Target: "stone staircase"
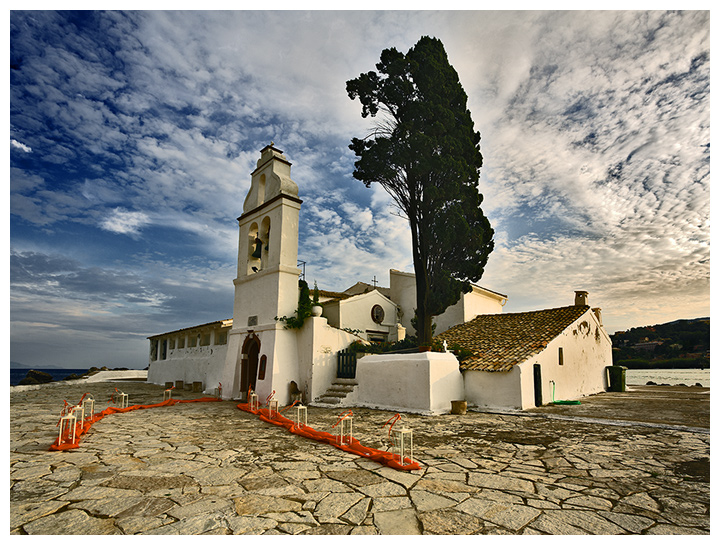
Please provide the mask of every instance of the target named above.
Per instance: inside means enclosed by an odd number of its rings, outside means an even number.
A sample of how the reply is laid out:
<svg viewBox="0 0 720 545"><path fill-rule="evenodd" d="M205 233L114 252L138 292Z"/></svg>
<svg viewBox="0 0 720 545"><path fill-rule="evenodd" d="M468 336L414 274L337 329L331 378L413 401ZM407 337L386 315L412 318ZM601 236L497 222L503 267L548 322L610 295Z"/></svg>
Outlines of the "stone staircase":
<svg viewBox="0 0 720 545"><path fill-rule="evenodd" d="M333 382L331 386L327 391L312 402L312 405L323 406L342 406L345 399L348 395L354 391L358 383L355 379L348 379L336 378Z"/></svg>

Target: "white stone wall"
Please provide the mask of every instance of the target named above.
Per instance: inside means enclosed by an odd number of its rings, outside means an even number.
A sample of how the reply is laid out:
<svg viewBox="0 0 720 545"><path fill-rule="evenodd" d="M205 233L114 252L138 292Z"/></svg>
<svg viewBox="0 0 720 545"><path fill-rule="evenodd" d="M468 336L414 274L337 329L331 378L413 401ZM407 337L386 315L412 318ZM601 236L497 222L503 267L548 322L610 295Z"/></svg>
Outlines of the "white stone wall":
<svg viewBox="0 0 720 545"><path fill-rule="evenodd" d="M455 305L449 306L443 314L434 318L435 328L434 334L438 335L454 326L471 320L480 314L497 314L502 312L504 297L489 292L481 288L474 286L472 292L462 295L460 300ZM402 313L400 323L407 329L407 335L415 335L415 330L410 323L414 315L416 304L415 278L413 274L390 269L390 281L391 299L400 306Z"/></svg>
<svg viewBox="0 0 720 545"><path fill-rule="evenodd" d="M505 372L464 371L465 394L468 405L485 408L520 409L523 403L521 387L521 369L516 366L511 371Z"/></svg>
<svg viewBox="0 0 720 545"><path fill-rule="evenodd" d="M241 379L243 356L243 346L250 335L254 335L260 343L258 355L258 372L256 376L255 391L262 403L275 391L274 397L283 405L289 399L288 386L291 380L298 382L298 359L297 330L285 330L282 323L273 322L272 324L265 324L251 328L234 328L229 335L226 358L218 376L223 385L223 398L228 399L240 399L247 393L241 390ZM265 378L259 379L260 362L264 355L266 359Z"/></svg>
<svg viewBox="0 0 720 545"><path fill-rule="evenodd" d="M266 375L264 380L257 380L256 389L259 399L263 402L271 396L278 401L281 406L289 404L289 385L291 381L299 383L299 360L298 355L297 330L285 330L280 323L275 329L258 333L261 343L259 356L266 355L267 359Z"/></svg>
<svg viewBox="0 0 720 545"><path fill-rule="evenodd" d="M204 392L213 393L218 383L210 377L219 377L225 362L227 351L227 344L221 345L200 346L168 350L167 359L152 361L149 366L147 382L163 385L167 382L183 381L186 385L195 382L203 382Z"/></svg>
<svg viewBox="0 0 720 545"><path fill-rule="evenodd" d="M274 397L282 406L290 403L290 382L294 381L303 392L306 403L326 392L336 378L337 364L337 352L345 348L353 341L360 338L356 335L330 327L324 317L309 317L306 321L302 329L285 329L280 322L252 328L260 343L260 349L258 357L267 356L267 364L265 378L256 382L256 392L263 403L274 391ZM227 361L218 370L218 378L223 384L223 394L225 398L235 398L240 396L240 361L242 346L249 332L246 327L244 330L235 330L229 337L229 345Z"/></svg>
<svg viewBox="0 0 720 545"><path fill-rule="evenodd" d="M576 400L585 396L605 391L607 387L606 367L612 365L612 347L610 338L598 322L593 312L588 311L557 337L550 342L544 351L521 365L523 369L523 409L534 407L533 372L532 368L535 363L541 364L542 392L543 404L551 403L553 399L553 385L551 381L555 382L555 400ZM563 364L560 365L559 348L563 349Z"/></svg>
<svg viewBox="0 0 720 545"><path fill-rule="evenodd" d="M552 381L555 381L555 400L576 400L588 395L605 391L607 387L606 367L612 364L611 341L604 329L600 326L594 313L589 310L549 343L541 353L514 367L512 371L504 372L464 371L465 387L468 404L484 408L515 409L527 409L535 406L533 365L541 364L542 401L545 405L553 401ZM560 365L559 348L563 348L563 364Z"/></svg>
<svg viewBox="0 0 720 545"><path fill-rule="evenodd" d="M390 269L390 299L399 306L402 314L399 321L406 329L408 335L415 335L415 330L410 323L414 316L416 305L415 279L413 274Z"/></svg>
<svg viewBox="0 0 720 545"><path fill-rule="evenodd" d="M387 336L387 341L397 341L397 315L395 303L376 290L367 293L358 295L347 299L330 302L325 304L323 310L323 317L327 318L328 323L339 329L348 329L360 332L360 337L367 339L373 336L373 332L378 332ZM371 310L376 305L380 305L384 312L384 319L378 324L372 320Z"/></svg>
<svg viewBox="0 0 720 545"><path fill-rule="evenodd" d="M354 341L361 338L356 335L338 329L329 325L324 317L312 317L307 319L305 324L298 334L299 380L295 379L300 388L305 392L305 402L309 403L326 392L330 387L337 376L337 352L346 348Z"/></svg>
<svg viewBox="0 0 720 545"><path fill-rule="evenodd" d="M451 401L464 399L463 380L457 359L450 353L425 352L413 354L386 354L368 355L358 360L356 375L358 386L351 403L358 406L425 414L436 414L449 413L451 409Z"/></svg>
<svg viewBox="0 0 720 545"><path fill-rule="evenodd" d="M464 322L470 321L480 314L498 314L502 312L504 305L508 299L497 294L493 294L480 288L473 286L473 292L463 295L463 318Z"/></svg>

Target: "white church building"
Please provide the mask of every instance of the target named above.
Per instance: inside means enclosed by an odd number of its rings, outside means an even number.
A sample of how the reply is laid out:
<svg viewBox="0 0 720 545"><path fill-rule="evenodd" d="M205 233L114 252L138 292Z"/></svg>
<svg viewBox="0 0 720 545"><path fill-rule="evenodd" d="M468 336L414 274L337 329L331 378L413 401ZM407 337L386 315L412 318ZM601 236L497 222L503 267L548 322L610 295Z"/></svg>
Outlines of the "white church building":
<svg viewBox="0 0 720 545"><path fill-rule="evenodd" d="M367 355L358 359L351 377L338 376L341 353L353 342L397 341L414 332L411 322L415 307L415 275L391 269L389 289L359 282L342 292L318 291L318 304L300 328L289 328L278 317L293 317L298 307L302 271L298 266L298 238L301 203L297 185L290 177L291 162L272 144L262 149L240 217L237 274L232 318L150 336L149 383L194 386L207 393L221 392L222 398L244 400L251 388L262 401L272 397L284 406L301 396L303 403L369 407L430 414L450 412L451 400L466 400L469 406L523 409L554 401L555 396L571 400L608 389L606 366L612 365L610 338L603 328L600 310L588 307L587 292L577 292L573 306L523 313L501 313L508 296L476 286L435 320L436 339L464 352L462 363L451 351Z"/></svg>

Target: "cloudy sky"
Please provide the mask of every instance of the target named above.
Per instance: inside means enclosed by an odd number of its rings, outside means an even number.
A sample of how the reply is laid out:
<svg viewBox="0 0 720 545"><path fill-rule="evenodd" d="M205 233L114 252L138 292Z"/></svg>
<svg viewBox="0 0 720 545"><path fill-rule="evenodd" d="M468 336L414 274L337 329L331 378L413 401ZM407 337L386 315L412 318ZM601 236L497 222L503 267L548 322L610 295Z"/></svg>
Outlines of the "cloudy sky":
<svg viewBox="0 0 720 545"><path fill-rule="evenodd" d="M408 229L381 188L368 189L352 177L354 155L348 148L351 138L366 135L370 125L344 91L346 81L374 68L382 50L391 46L405 52L424 34L441 39L467 93L484 158L480 181L484 210L496 232L496 246L480 284L509 296L506 313L572 304L575 289L589 290L591 306L601 306L608 331L710 314L710 252L709 141L710 137L709 12L345 12L15 12L10 13L10 272L11 360L29 365L146 367L149 335L231 317L237 246L237 221L259 150L272 141L288 156L302 200L299 258L306 261L306 278L327 290L343 290L358 281L388 283L388 269L413 270Z"/></svg>

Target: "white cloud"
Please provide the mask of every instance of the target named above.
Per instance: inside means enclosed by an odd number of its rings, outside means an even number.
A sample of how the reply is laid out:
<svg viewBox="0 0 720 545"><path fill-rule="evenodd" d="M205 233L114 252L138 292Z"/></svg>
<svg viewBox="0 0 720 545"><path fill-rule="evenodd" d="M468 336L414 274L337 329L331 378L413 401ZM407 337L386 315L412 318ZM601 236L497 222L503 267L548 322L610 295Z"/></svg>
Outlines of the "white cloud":
<svg viewBox="0 0 720 545"><path fill-rule="evenodd" d="M12 147L20 150L24 152L28 153L32 152L32 148L14 139L10 139L12 140L10 142Z"/></svg>
<svg viewBox="0 0 720 545"><path fill-rule="evenodd" d="M130 211L119 208L115 208L111 213L109 217L103 219L100 224L102 228L113 233L131 235L131 236L138 235L141 229L145 226L151 223L150 218L144 212Z"/></svg>

